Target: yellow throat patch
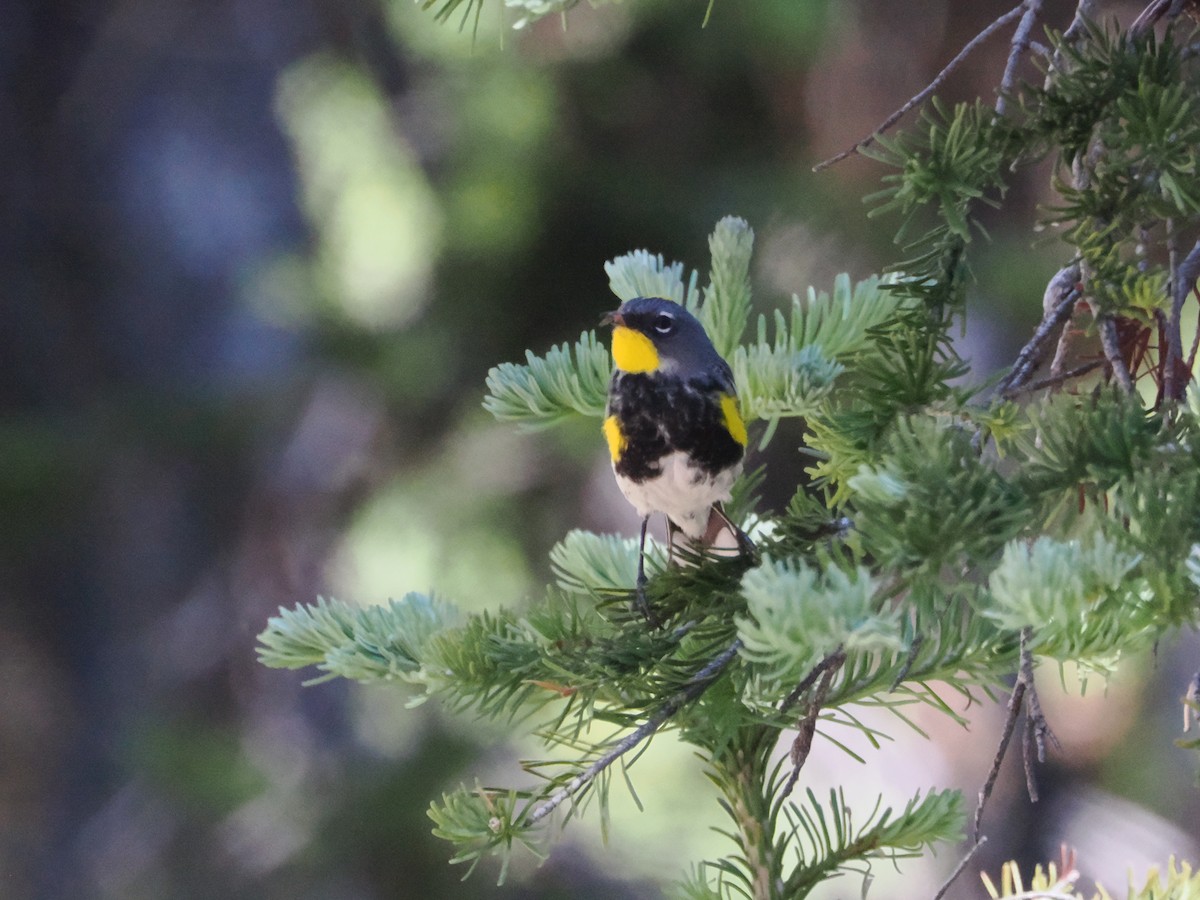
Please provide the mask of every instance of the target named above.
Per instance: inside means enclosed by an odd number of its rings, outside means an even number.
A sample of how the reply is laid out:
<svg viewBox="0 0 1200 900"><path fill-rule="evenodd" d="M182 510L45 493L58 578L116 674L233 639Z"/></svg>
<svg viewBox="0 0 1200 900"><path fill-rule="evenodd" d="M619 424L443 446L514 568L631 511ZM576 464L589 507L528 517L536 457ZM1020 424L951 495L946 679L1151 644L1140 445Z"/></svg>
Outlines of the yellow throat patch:
<svg viewBox="0 0 1200 900"><path fill-rule="evenodd" d="M640 373L653 371L659 367L659 355L651 340L644 334L625 326L616 326L613 331L612 352L616 366L619 370L629 373Z"/></svg>

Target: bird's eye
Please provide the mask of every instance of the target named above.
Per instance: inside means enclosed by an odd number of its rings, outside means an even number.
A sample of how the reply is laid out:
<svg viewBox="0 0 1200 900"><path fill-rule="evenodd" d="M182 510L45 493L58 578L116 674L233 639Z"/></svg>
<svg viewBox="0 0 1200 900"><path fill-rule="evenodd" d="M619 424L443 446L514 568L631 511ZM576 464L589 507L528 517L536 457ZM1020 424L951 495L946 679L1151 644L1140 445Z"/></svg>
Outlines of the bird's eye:
<svg viewBox="0 0 1200 900"><path fill-rule="evenodd" d="M653 325L656 331L662 334L668 334L674 328L674 317L665 313L657 316L654 321Z"/></svg>

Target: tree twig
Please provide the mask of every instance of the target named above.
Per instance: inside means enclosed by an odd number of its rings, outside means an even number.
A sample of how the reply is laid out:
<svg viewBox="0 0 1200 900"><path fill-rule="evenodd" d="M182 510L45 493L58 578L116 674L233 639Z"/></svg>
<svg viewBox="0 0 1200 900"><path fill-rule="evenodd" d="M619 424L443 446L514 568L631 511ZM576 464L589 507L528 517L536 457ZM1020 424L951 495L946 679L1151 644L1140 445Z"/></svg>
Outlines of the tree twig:
<svg viewBox="0 0 1200 900"><path fill-rule="evenodd" d="M1039 763L1045 763L1045 747L1047 739L1058 747L1058 742L1050 728L1041 707L1034 674L1032 653L1028 646L1033 630L1027 627L1021 632L1021 640L1019 677L1026 684L1025 701L1025 729L1023 737L1023 757L1027 789L1031 802L1037 802L1038 794L1033 764L1035 759Z"/></svg>
<svg viewBox="0 0 1200 900"><path fill-rule="evenodd" d="M916 660L923 645L925 639L923 634L917 633L913 637L903 663L900 668L891 685L890 690L894 692L904 680L906 680Z"/></svg>
<svg viewBox="0 0 1200 900"><path fill-rule="evenodd" d="M1106 364L1107 360L1099 359L1094 359L1073 369L1043 378L1008 392L1005 396L1010 397L1022 392L1033 392L1056 386L1089 373Z"/></svg>
<svg viewBox="0 0 1200 900"><path fill-rule="evenodd" d="M1057 740L1050 730L1038 699L1033 666L1033 657L1029 644L1032 638L1032 628L1028 626L1020 631L1020 653L1017 677L1006 708L1006 717L998 747L984 785L981 789L973 823L973 837L977 842L981 840L980 827L983 814L996 781L1023 706L1026 714L1026 725L1023 735L1023 752L1027 785L1031 801L1036 802L1038 798L1033 772L1033 757L1043 763L1045 758L1045 743L1048 739L1057 746Z"/></svg>
<svg viewBox="0 0 1200 900"><path fill-rule="evenodd" d="M779 713L786 713L813 685L822 674L832 666L839 667L845 660L844 646L840 645L828 654L812 668L780 704Z"/></svg>
<svg viewBox="0 0 1200 900"><path fill-rule="evenodd" d="M1010 52L998 91L998 97L994 108L997 115L1004 116L1007 106L1007 94L1011 91L1016 78L1016 69L1022 55L1029 49L1032 29L1041 11L1043 0L1026 0L1022 5L1025 11L1011 41Z"/></svg>
<svg viewBox="0 0 1200 900"><path fill-rule="evenodd" d="M1102 346L1107 360L1118 383L1123 391L1128 394L1134 392L1134 383L1127 364L1121 355L1115 320L1111 315L1106 314L1099 317L1099 330Z"/></svg>
<svg viewBox="0 0 1200 900"><path fill-rule="evenodd" d="M809 703L807 712L798 725L798 732L791 749L792 770L781 792L781 797L787 797L792 792L811 749L817 721L821 709L824 705L835 674L845 661L845 653L839 648L825 667L819 683Z"/></svg>
<svg viewBox="0 0 1200 900"><path fill-rule="evenodd" d="M538 805L524 820L525 826L531 826L547 816L565 801L573 797L623 755L654 734L668 720L687 704L695 700L714 683L736 656L742 645L742 640L738 639L694 674L685 687L669 699L637 729L625 737L583 771Z"/></svg>
<svg viewBox="0 0 1200 900"><path fill-rule="evenodd" d="M1059 270L1047 285L1043 305L1045 311L1043 319L1030 339L1018 354L1012 370L998 386L997 391L1002 397L1017 391L1028 379L1040 361L1044 345L1051 335L1070 318L1079 297L1078 282L1080 272L1079 265L1074 263Z"/></svg>
<svg viewBox="0 0 1200 900"><path fill-rule="evenodd" d="M1130 36L1136 36L1151 28L1164 16L1170 21L1178 17L1190 4L1191 0L1151 0L1131 25L1129 29Z"/></svg>
<svg viewBox="0 0 1200 900"><path fill-rule="evenodd" d="M1021 3L994 21L967 43L962 49L937 75L929 84L888 117L870 134L859 141L849 148L815 165L811 171L818 172L847 158L873 143L881 134L890 128L911 109L928 99L955 69L981 44L999 30L1019 16L1025 10L1025 3Z"/></svg>
<svg viewBox="0 0 1200 900"><path fill-rule="evenodd" d="M933 900L942 900L952 884L963 872L971 860L987 841L986 836L980 836L973 844L935 894Z"/></svg>
<svg viewBox="0 0 1200 900"><path fill-rule="evenodd" d="M1000 740L989 771L979 795L973 822L972 833L975 841L979 842L981 838L980 830L982 817L987 803L992 793L1018 717L1026 688L1025 682L1018 677L1006 708L1006 717Z"/></svg>
<svg viewBox="0 0 1200 900"><path fill-rule="evenodd" d="M1079 0L1071 23L1063 34L1063 39L1068 42L1072 41L1077 38L1087 22L1096 19L1097 15L1098 0Z"/></svg>

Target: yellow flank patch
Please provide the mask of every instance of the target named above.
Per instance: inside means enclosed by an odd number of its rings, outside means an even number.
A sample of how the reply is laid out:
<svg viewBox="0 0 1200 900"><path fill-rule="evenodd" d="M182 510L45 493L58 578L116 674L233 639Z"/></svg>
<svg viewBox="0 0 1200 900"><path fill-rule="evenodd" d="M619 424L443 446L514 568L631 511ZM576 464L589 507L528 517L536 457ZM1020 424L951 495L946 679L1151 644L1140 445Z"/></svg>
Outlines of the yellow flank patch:
<svg viewBox="0 0 1200 900"><path fill-rule="evenodd" d="M620 429L616 415L610 415L603 422L603 432L607 442L612 462L618 461L626 445L626 440Z"/></svg>
<svg viewBox="0 0 1200 900"><path fill-rule="evenodd" d="M720 403L725 427L734 440L743 446L747 445L748 439L747 430L739 411L736 397L723 393L720 397Z"/></svg>
<svg viewBox="0 0 1200 900"><path fill-rule="evenodd" d="M659 355L651 340L646 335L625 326L617 326L613 331L612 350L615 366L622 371L630 373L638 373L654 371L659 365Z"/></svg>

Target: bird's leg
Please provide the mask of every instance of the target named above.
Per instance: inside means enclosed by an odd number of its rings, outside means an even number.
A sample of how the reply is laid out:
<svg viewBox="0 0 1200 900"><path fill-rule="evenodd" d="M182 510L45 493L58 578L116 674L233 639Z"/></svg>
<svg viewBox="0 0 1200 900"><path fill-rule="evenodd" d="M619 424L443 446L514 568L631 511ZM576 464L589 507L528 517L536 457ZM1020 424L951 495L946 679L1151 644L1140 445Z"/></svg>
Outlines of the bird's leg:
<svg viewBox="0 0 1200 900"><path fill-rule="evenodd" d="M643 517L641 525L635 602L637 609L651 626L657 627L661 624L651 610L645 595L645 588L648 579L645 574L645 547L649 515Z"/></svg>

